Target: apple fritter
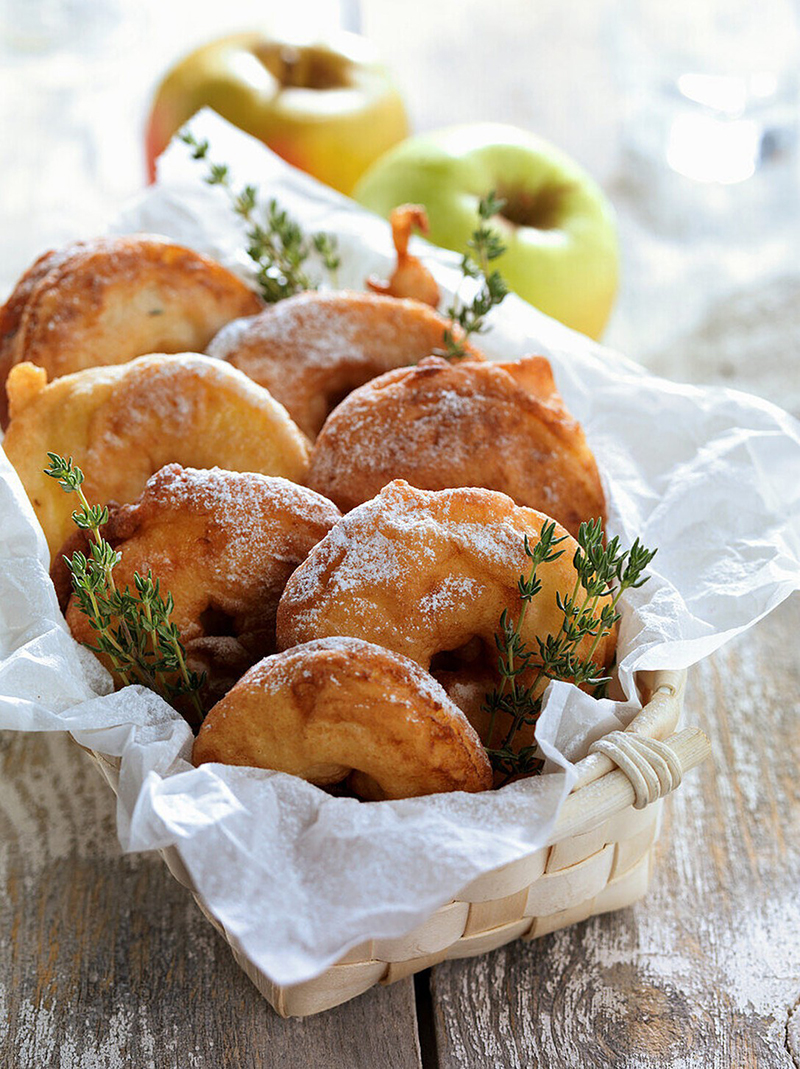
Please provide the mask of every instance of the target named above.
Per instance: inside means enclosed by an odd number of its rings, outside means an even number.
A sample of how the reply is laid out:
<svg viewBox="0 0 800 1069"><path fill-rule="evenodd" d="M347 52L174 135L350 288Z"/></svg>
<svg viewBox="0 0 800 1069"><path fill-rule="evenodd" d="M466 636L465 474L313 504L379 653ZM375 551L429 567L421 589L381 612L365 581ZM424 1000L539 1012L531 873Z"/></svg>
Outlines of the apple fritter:
<svg viewBox="0 0 800 1069"><path fill-rule="evenodd" d="M140 495L149 477L165 464L176 462L188 466L225 468L281 476L299 482L305 481L309 444L279 403L235 368L201 355L188 353L139 357L123 365L91 368L46 383L46 371L28 362L14 366L7 382L12 417L2 446L19 475L45 533L51 554L56 554L72 530L73 499L43 473L49 451L72 457L85 474L84 492L92 503L132 502Z"/></svg>
<svg viewBox="0 0 800 1069"><path fill-rule="evenodd" d="M346 781L357 796L372 800L406 798L448 791L482 792L492 785L491 765L475 731L439 685L413 661L366 642L349 638L330 638L304 644L256 664L207 715L193 747L195 765L210 761L267 768L294 774L322 787Z"/></svg>
<svg viewBox="0 0 800 1069"><path fill-rule="evenodd" d="M532 509L516 506L507 495L474 487L434 491L416 489L401 479L386 485L378 496L354 509L315 547L287 584L277 610L277 647L283 649L318 638L340 635L358 637L406 656L435 673L445 663L496 672L497 658L495 635L503 611L516 618L520 606L519 579L531 570L524 539L534 545L548 517ZM566 536L561 556L540 571L541 589L527 607L519 637L527 648L537 650L537 638L559 633L564 618L556 597L564 601L572 594L578 576L573 561L578 545L558 524L555 536ZM614 636L599 641L594 657L599 665L607 664L613 650ZM586 657L593 641L590 635L576 648L576 657ZM607 599L598 599L598 614Z"/></svg>
<svg viewBox="0 0 800 1069"><path fill-rule="evenodd" d="M271 392L285 406L302 430L313 440L333 408L352 390L388 370L415 363L445 346L445 331L451 324L422 302L364 293L343 291L330 293L309 292L296 295L266 309L256 317L228 324L207 348L209 355L228 361ZM474 360L482 359L481 354L469 347L469 356Z"/></svg>
<svg viewBox="0 0 800 1069"><path fill-rule="evenodd" d="M392 478L401 478L420 488L434 490L462 486L480 486L507 494L519 505L529 506L555 519L575 537L581 522L606 516L605 498L597 467L579 423L567 411L556 388L548 360L533 355L510 363L472 362L451 363L432 357L413 367L394 370L354 390L330 415L312 449L308 483L346 511L376 495Z"/></svg>
<svg viewBox="0 0 800 1069"><path fill-rule="evenodd" d="M134 571L145 576L150 568L175 601L171 619L178 627L191 671L206 672L206 682L200 694L204 708L209 709L253 663L275 650L275 618L279 597L292 571L339 519L337 508L319 495L286 479L247 472L187 469L172 463L150 477L138 502L113 509L102 535L121 555L113 573L117 588L134 587ZM92 645L95 636L87 617L79 610L73 594L65 616L75 638Z"/></svg>
<svg viewBox="0 0 800 1069"><path fill-rule="evenodd" d="M44 368L50 379L89 367L122 363L140 355L156 352L202 351L219 329L232 319L257 313L264 305L260 298L226 268L205 256L156 235L133 235L80 241L40 257L20 280L0 314L0 424L7 424L6 379L13 365L27 360Z"/></svg>

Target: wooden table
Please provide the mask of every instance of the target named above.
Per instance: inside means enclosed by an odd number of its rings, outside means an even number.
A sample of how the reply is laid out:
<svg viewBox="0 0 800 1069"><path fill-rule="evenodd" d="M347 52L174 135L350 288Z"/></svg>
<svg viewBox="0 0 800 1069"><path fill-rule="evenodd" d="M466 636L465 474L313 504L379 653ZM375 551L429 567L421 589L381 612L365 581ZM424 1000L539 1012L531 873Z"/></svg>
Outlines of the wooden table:
<svg viewBox="0 0 800 1069"><path fill-rule="evenodd" d="M533 942L513 945L479 959L449 963L309 1020L281 1021L234 964L228 949L156 856L121 856L114 833L114 798L79 749L62 736L0 736L0 1066L12 1069L246 1069L411 1069L657 1067L792 1069L800 1067L800 674L796 652L800 599L794 598L759 626L691 673L686 722L702 726L712 740L714 760L692 774L670 802L653 887L644 902ZM602 31L611 0L583 6L565 19L557 0L537 3L535 16L521 0L388 4L371 0L363 4L367 28L391 50L420 127L471 117L498 117L540 129L591 165L617 197L629 271L609 337L664 372L685 378L739 382L798 408L796 277L788 260L774 285L755 269L748 285L720 293L719 280L695 270L702 256L688 240L642 221L646 195L619 159L611 52ZM682 316L682 289L640 271L670 244L669 256L681 256L694 294L692 318ZM549 43L543 64L532 64L529 49L511 47L519 19L529 44L538 36ZM721 266L732 263L737 251L721 240L716 257ZM671 336L647 329L649 309L658 322L672 321ZM455 70L464 93L440 91ZM552 91L564 62L573 75Z"/></svg>

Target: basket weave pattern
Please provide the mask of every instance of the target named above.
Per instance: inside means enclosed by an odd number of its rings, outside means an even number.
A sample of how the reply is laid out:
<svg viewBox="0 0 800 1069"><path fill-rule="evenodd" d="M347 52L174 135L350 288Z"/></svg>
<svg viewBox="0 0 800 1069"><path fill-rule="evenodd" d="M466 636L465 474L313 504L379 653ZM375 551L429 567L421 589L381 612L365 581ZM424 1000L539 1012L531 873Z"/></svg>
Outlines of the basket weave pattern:
<svg viewBox="0 0 800 1069"><path fill-rule="evenodd" d="M597 914L628 906L646 893L651 873L653 850L660 826L661 804L658 799L679 784L681 772L701 762L709 752L708 741L697 728L673 735L682 705L685 673L657 672L642 680L647 702L616 747L611 734L577 765L578 780L565 804L550 843L533 854L479 877L417 928L401 938L372 940L355 947L318 978L288 987L277 986L252 964L237 941L206 908L174 846L161 851L172 875L193 893L202 911L228 941L238 964L281 1016L303 1016L325 1010L363 993L377 983L388 984L448 959L478 956L519 938L534 939ZM118 762L92 752L109 783L116 791L119 773ZM643 741L633 748L628 744L631 734ZM664 740L668 741L649 748L647 739Z"/></svg>

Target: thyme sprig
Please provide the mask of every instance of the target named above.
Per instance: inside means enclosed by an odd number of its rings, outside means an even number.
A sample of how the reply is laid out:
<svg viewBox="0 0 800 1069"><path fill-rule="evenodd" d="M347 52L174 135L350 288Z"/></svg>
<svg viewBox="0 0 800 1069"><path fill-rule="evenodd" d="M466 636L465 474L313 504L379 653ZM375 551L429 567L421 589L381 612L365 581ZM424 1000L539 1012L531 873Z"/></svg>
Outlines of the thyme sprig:
<svg viewBox="0 0 800 1069"><path fill-rule="evenodd" d="M187 130L178 136L190 148L193 160L205 160L208 164L205 183L222 186L228 192L233 209L246 223L247 254L255 266L258 284L265 302L275 303L302 291L316 289L318 285L307 272L306 264L313 251L317 253L335 286L337 272L341 262L335 237L322 233L316 233L307 238L299 226L278 203L274 198L269 200L264 209L260 208L256 186L248 185L237 191L232 184L229 167L209 160L210 145L207 140L200 141Z"/></svg>
<svg viewBox="0 0 800 1069"><path fill-rule="evenodd" d="M562 618L558 633L536 638L536 649L528 647L521 636L528 606L541 591L540 569L559 558L565 550L557 548L568 536L555 537L555 522L544 523L533 546L525 536L524 551L531 563L529 574L520 576L518 587L522 606L516 619L506 610L502 613L496 635L500 684L487 695L483 707L490 717L486 738L487 752L495 770L506 782L512 777L540 772L543 762L536 743L515 748L514 739L522 726L534 727L541 713L544 687L549 680L562 680L589 687L599 697L609 680L594 659L600 642L609 635L619 618L618 604L625 591L642 586L649 578L643 574L657 552L646 548L636 539L630 550L622 550L617 536L606 544L601 520L581 523L573 559L576 577L572 592L566 597L556 592L556 603ZM506 732L498 746L491 747L498 715L506 718ZM579 655L578 647L589 637L592 641L586 656Z"/></svg>
<svg viewBox="0 0 800 1069"><path fill-rule="evenodd" d="M480 200L478 209L479 223L467 244L470 251L462 256L461 269L465 278L481 280L481 286L469 304L462 303L457 293L453 303L447 310L447 316L461 328L458 338L451 326L445 330L443 355L451 359L458 359L467 355L467 343L470 335L486 333L486 317L493 308L501 303L509 291L507 286L499 271L490 265L507 251L496 230L489 225L491 219L501 211L506 202L492 192Z"/></svg>
<svg viewBox="0 0 800 1069"><path fill-rule="evenodd" d="M110 519L107 506L90 505L83 491L84 473L72 460L48 451L49 464L44 473L55 479L66 493L76 493L80 507L71 514L75 524L90 535L88 555L79 551L64 559L70 574L78 608L87 618L96 635L95 644L85 643L93 652L105 655L123 684L139 683L158 693L172 705L181 696L187 696L201 719L203 712L198 693L206 678L189 670L178 627L171 619L174 603L171 593L162 594L160 582L149 569L146 577L134 572L134 590L117 588L113 572L122 555L101 536L100 529Z"/></svg>

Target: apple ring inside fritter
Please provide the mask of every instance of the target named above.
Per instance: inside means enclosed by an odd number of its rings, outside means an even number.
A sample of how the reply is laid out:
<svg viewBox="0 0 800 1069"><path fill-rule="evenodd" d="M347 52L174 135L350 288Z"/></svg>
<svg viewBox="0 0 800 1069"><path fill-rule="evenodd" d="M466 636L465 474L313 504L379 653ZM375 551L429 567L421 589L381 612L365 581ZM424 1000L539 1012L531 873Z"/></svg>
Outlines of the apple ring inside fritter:
<svg viewBox="0 0 800 1069"><path fill-rule="evenodd" d="M118 589L134 588L134 571L144 576L150 570L174 599L172 618L180 632L190 669L208 674L201 698L206 709L213 705L254 662L275 650L275 619L279 597L290 574L337 521L340 514L330 502L310 490L282 478L219 470L199 470L170 464L151 476L138 502L113 509L102 534L122 556L113 573ZM65 616L77 640L93 644L94 632L72 596Z"/></svg>
<svg viewBox="0 0 800 1069"><path fill-rule="evenodd" d="M431 491L415 489L401 479L386 485L379 495L344 516L292 576L280 601L277 619L278 648L283 649L318 638L341 635L360 638L409 657L435 674L444 662L469 663L470 673L480 666L495 673L497 662L495 639L504 610L516 621L520 613L519 578L530 573L531 563L525 549L525 538L534 546L547 517L532 509L516 506L508 496L493 491L471 488ZM556 598L569 599L578 578L573 559L578 543L556 524L556 537L565 536L560 557L539 570L540 590L527 606L520 635L528 650L537 651L537 639L559 634L564 617ZM594 657L599 665L607 664L614 649L614 635L599 642ZM576 648L576 656L587 656L594 639L588 635ZM598 598L596 612L600 611L608 595Z"/></svg>

